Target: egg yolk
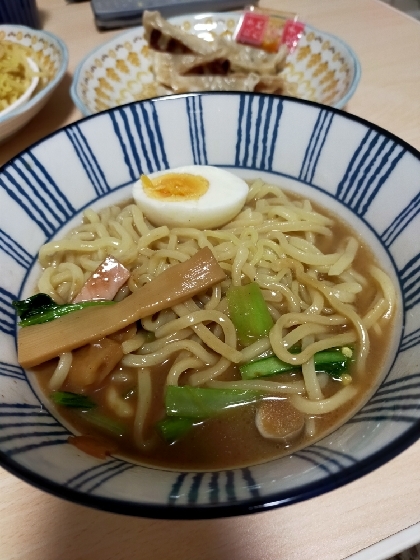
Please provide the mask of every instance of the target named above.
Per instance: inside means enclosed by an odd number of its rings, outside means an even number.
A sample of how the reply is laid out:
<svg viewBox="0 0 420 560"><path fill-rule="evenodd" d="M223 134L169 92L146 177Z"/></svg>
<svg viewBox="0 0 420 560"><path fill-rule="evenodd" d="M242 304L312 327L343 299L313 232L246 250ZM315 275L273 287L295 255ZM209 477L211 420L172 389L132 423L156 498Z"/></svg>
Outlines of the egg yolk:
<svg viewBox="0 0 420 560"><path fill-rule="evenodd" d="M140 176L145 194L152 198L168 201L176 201L197 200L206 193L209 187L209 181L202 176L185 173L168 173L152 179L144 175Z"/></svg>

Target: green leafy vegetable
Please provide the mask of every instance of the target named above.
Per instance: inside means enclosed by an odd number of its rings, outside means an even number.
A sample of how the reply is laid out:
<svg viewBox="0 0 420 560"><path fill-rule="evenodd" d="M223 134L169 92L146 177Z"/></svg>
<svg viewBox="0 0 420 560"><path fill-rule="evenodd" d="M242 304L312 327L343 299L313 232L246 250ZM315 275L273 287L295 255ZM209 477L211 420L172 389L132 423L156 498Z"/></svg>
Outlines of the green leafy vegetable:
<svg viewBox="0 0 420 560"><path fill-rule="evenodd" d="M297 370L301 370L301 366L290 364L281 360L276 356L269 356L241 365L239 368L242 378L247 380L270 376ZM339 349L330 349L315 353L314 357L315 369L318 372L325 372L332 376L337 377L348 371L352 358L346 355Z"/></svg>
<svg viewBox="0 0 420 560"><path fill-rule="evenodd" d="M104 431L116 436L122 436L126 430L126 426L122 423L110 418L97 409L96 403L91 399L88 396L65 391L54 391L50 396L51 400L56 404L71 408L78 409L78 415L87 422Z"/></svg>
<svg viewBox="0 0 420 560"><path fill-rule="evenodd" d="M20 301L13 301L12 304L20 318L19 326L21 327L48 322L74 311L93 306L114 304L116 302L105 300L97 300L82 302L75 304L57 304L48 294L40 293Z"/></svg>
<svg viewBox="0 0 420 560"><path fill-rule="evenodd" d="M156 339L155 334L154 332L149 331L142 329L142 331L145 335L145 343L149 343L154 341ZM140 328L142 328L141 322L139 322L140 324Z"/></svg>
<svg viewBox="0 0 420 560"><path fill-rule="evenodd" d="M54 391L50 396L51 400L56 404L67 407L72 408L77 408L87 410L96 407L96 403L87 396L65 391Z"/></svg>
<svg viewBox="0 0 420 560"><path fill-rule="evenodd" d="M172 443L176 441L182 437L196 425L200 423L191 418L179 417L165 417L164 419L157 423L157 427L163 437L168 443Z"/></svg>
<svg viewBox="0 0 420 560"><path fill-rule="evenodd" d="M90 409L92 410L80 411L79 416L89 423L103 431L107 432L115 436L123 436L126 431L126 427L123 423L110 418L98 410L96 409Z"/></svg>
<svg viewBox="0 0 420 560"><path fill-rule="evenodd" d="M228 408L255 402L260 398L261 393L253 390L201 388L187 386L168 386L165 395L165 399L166 415L171 416L198 419L204 419L219 413Z"/></svg>
<svg viewBox="0 0 420 560"><path fill-rule="evenodd" d="M229 315L237 331L238 339L243 346L249 345L257 340L267 336L274 323L267 306L260 288L258 284L254 282L243 286L231 286L228 290L226 295L228 304Z"/></svg>

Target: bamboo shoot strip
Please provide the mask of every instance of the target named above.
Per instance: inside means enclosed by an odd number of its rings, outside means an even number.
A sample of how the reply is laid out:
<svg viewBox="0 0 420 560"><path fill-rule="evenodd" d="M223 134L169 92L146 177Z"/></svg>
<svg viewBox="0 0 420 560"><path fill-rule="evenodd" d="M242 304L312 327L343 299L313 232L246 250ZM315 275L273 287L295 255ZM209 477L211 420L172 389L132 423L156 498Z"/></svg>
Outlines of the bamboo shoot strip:
<svg viewBox="0 0 420 560"><path fill-rule="evenodd" d="M154 279L121 301L109 306L91 307L70 313L53 321L20 329L18 333L18 362L25 368L36 366L59 355L98 340L158 311L180 303L203 291L224 279L225 274L208 247L200 250L188 260L170 267Z"/></svg>

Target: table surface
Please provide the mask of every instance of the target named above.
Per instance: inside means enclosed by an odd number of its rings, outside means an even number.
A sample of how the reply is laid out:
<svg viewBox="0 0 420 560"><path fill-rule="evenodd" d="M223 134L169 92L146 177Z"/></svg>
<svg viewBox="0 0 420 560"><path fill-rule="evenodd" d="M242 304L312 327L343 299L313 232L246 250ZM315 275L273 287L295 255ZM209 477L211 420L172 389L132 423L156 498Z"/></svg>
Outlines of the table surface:
<svg viewBox="0 0 420 560"><path fill-rule="evenodd" d="M420 521L420 446L419 442L396 458L372 473L344 487L306 502L251 516L205 521L165 521L134 518L97 511L50 496L0 469L0 559L74 560L92 557L117 560L130 559L237 559L338 560L347 557L407 528ZM340 37L351 45L359 57L362 68L361 83L345 110L366 119L392 132L420 150L420 23L378 0L260 0L262 6L295 11L308 23ZM122 31L97 32L89 3L68 3L64 0L37 0L43 27L61 37L69 48L69 69L57 91L42 111L18 134L0 146L0 165L34 142L58 128L81 118L80 112L73 106L69 93L72 76L78 63L89 51Z"/></svg>

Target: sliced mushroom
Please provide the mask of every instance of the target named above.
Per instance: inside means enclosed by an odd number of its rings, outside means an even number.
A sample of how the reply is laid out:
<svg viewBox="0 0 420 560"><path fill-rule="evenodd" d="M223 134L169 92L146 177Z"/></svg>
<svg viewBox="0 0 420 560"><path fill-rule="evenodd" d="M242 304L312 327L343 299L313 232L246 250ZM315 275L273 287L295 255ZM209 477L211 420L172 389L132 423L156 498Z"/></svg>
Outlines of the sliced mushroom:
<svg viewBox="0 0 420 560"><path fill-rule="evenodd" d="M265 438L285 441L288 442L297 438L303 432L305 424L305 416L299 411L286 399L271 399L262 401L258 406L256 417L256 426L260 434Z"/></svg>

